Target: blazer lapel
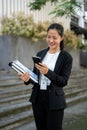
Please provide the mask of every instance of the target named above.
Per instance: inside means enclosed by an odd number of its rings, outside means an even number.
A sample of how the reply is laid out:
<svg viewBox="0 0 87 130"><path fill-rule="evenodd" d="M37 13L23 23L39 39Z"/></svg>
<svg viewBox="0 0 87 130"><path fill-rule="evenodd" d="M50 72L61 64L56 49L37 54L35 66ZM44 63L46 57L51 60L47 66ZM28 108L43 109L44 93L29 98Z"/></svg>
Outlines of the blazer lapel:
<svg viewBox="0 0 87 130"><path fill-rule="evenodd" d="M59 55L59 57L58 57L55 65L54 72L58 72L60 69L64 59L64 51L62 50Z"/></svg>
<svg viewBox="0 0 87 130"><path fill-rule="evenodd" d="M41 55L41 59L42 61L44 57L49 49L48 47Z"/></svg>

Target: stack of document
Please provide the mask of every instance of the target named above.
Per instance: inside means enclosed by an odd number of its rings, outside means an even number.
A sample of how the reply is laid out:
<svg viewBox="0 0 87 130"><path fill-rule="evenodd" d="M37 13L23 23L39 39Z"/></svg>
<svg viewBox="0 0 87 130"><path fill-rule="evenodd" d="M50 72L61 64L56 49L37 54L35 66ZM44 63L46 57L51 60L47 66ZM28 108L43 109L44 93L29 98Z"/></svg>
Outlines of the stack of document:
<svg viewBox="0 0 87 130"><path fill-rule="evenodd" d="M22 63L17 60L13 61L8 63L10 64L7 64L17 72L23 74L26 72L28 72L30 74L30 78L35 82L38 83L38 76L28 68L23 65Z"/></svg>

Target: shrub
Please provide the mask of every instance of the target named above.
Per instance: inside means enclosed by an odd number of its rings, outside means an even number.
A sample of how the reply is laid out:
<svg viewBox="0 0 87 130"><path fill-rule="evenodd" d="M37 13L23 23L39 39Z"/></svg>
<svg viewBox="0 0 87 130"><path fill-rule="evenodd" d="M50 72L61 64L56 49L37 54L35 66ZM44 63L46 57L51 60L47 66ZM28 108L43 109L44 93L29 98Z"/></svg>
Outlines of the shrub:
<svg viewBox="0 0 87 130"><path fill-rule="evenodd" d="M80 43L80 39L78 37L74 32L70 30L66 30L64 34L64 38L65 48L71 50L71 49L75 49L79 48Z"/></svg>
<svg viewBox="0 0 87 130"><path fill-rule="evenodd" d="M46 31L47 27L50 22L43 22L45 23L38 22L37 24L35 23L34 22L32 15L28 16L26 16L22 13L17 13L19 14L15 15L13 13L12 17L8 18L9 17L3 17L3 19L1 21L2 26L1 31L2 34L9 34L19 36L26 37L34 41L36 41L40 39L41 39L43 40L46 35Z"/></svg>
<svg viewBox="0 0 87 130"><path fill-rule="evenodd" d="M30 39L35 42L36 41L40 40L44 40L46 37L47 31L47 27L52 23L47 21L43 23L44 22L41 22L35 23L33 19L32 15L28 16L25 16L23 12L22 14L21 12L16 15L13 14L10 18L6 17L2 17L4 18L1 20L2 25L1 32L3 34L9 34L17 36L25 37ZM65 31L64 35L65 39L64 37L65 43L65 48L68 49L76 49L79 45L79 40L77 36L76 37L75 33L69 30L68 30L66 31Z"/></svg>

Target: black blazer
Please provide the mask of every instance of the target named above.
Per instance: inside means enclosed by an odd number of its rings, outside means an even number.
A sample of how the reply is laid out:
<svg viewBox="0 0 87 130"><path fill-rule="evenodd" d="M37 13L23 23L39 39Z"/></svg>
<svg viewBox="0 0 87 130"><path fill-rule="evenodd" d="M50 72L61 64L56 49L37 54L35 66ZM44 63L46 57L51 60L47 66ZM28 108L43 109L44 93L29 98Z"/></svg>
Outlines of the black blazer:
<svg viewBox="0 0 87 130"><path fill-rule="evenodd" d="M65 95L63 89L63 87L67 85L69 77L71 72L72 64L72 56L67 52L63 50L62 50L59 55L58 60L57 58L56 64L53 72L52 70L51 72L50 68L48 72L45 76L47 76L51 81L51 83L49 87L48 86L49 98L49 108L52 109L64 109L66 106ZM32 93L30 99L30 100L32 103L36 103L37 101L37 95L40 87L39 84L33 83L30 79L29 82L25 83L27 84L31 83L35 85L33 86L32 90ZM37 53L37 56L40 56L42 61L42 59L43 59L49 49L48 47L47 49L45 49ZM39 78L39 74L40 74L38 70L34 67L33 71L38 75L38 79Z"/></svg>

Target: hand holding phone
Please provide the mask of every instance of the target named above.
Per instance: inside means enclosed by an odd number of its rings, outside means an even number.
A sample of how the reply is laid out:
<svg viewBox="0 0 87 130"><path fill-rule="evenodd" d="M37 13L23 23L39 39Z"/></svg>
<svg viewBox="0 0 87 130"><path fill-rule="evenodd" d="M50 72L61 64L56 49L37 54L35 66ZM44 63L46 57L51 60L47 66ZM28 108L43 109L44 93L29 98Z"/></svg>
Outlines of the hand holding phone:
<svg viewBox="0 0 87 130"><path fill-rule="evenodd" d="M41 62L41 58L37 56L33 56L32 58L34 63L40 64L38 63Z"/></svg>

